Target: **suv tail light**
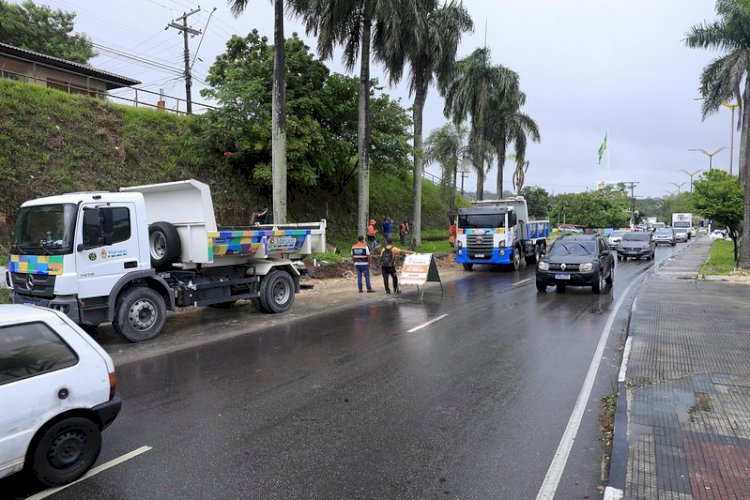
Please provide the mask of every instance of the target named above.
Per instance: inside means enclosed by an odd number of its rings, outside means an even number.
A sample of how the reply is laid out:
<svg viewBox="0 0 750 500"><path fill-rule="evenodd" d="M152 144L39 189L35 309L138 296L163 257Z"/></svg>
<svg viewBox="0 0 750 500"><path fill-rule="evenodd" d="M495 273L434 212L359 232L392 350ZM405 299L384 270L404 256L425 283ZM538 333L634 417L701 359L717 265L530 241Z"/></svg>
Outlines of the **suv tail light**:
<svg viewBox="0 0 750 500"><path fill-rule="evenodd" d="M109 396L109 400L112 400L115 395L116 391L117 379L116 373L113 371L114 372L109 372L109 381L110 387Z"/></svg>

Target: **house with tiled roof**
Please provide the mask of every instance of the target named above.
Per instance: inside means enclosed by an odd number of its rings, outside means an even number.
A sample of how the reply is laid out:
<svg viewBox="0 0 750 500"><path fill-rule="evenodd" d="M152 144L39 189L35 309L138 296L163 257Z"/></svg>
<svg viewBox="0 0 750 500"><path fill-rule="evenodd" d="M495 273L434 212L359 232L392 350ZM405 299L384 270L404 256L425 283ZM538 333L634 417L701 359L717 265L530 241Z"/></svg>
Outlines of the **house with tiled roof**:
<svg viewBox="0 0 750 500"><path fill-rule="evenodd" d="M72 93L104 97L109 90L136 85L142 82L130 78L94 68L88 65L74 62L6 44L0 42L0 77L23 80Z"/></svg>

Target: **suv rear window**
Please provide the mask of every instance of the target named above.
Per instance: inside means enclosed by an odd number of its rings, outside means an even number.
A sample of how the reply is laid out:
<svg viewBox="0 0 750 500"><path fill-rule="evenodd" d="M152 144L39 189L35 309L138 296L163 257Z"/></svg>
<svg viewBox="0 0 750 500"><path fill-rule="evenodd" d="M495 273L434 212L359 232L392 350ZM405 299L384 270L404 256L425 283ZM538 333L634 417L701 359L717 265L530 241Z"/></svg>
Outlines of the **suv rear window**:
<svg viewBox="0 0 750 500"><path fill-rule="evenodd" d="M44 323L36 322L24 324L0 327L0 385L73 366L78 363L78 358L74 351L53 331Z"/></svg>
<svg viewBox="0 0 750 500"><path fill-rule="evenodd" d="M633 232L629 233L626 233L621 240L626 241L650 241L651 237L651 233L639 232Z"/></svg>

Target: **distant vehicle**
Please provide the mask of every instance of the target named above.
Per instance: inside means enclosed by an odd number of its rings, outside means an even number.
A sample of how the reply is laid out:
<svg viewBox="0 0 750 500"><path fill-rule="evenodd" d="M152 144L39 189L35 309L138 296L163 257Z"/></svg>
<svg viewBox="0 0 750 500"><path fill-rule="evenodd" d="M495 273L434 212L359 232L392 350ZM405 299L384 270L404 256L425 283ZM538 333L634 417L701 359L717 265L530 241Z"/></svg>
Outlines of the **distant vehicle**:
<svg viewBox="0 0 750 500"><path fill-rule="evenodd" d="M675 234L675 238L677 242L687 242L689 238L689 228L679 227L677 228L673 228Z"/></svg>
<svg viewBox="0 0 750 500"><path fill-rule="evenodd" d="M663 222L656 222L652 224L652 227L656 230L662 229L667 227L665 223Z"/></svg>
<svg viewBox="0 0 750 500"><path fill-rule="evenodd" d="M676 244L675 233L673 229L664 227L666 228L657 229L653 236L653 240L655 245L663 244L667 244L671 246L675 246Z"/></svg>
<svg viewBox="0 0 750 500"><path fill-rule="evenodd" d="M83 476L98 459L102 443L101 431L115 420L121 408L121 399L115 396L116 378L114 366L110 356L90 337L62 312L43 308L20 305L0 305L0 400L2 407L0 414L0 478L24 470L43 485L53 486L69 483Z"/></svg>
<svg viewBox="0 0 750 500"><path fill-rule="evenodd" d="M713 240L722 240L729 239L729 238L726 231L724 230L717 230L719 229L712 231L711 235L710 233L710 238Z"/></svg>
<svg viewBox="0 0 750 500"><path fill-rule="evenodd" d="M579 234L583 233L582 229L578 228L573 225L568 225L564 224L557 226L557 228L556 228L558 232L566 232Z"/></svg>
<svg viewBox="0 0 750 500"><path fill-rule="evenodd" d="M655 250L655 245L651 233L645 232L627 232L623 237L617 251L617 259L627 261L628 257L638 259L645 256L647 260L654 258Z"/></svg>
<svg viewBox="0 0 750 500"><path fill-rule="evenodd" d="M692 213L672 213L672 226L674 229L685 228L688 230L688 239L696 234L692 224Z"/></svg>
<svg viewBox="0 0 750 500"><path fill-rule="evenodd" d="M548 286L557 286L557 292L563 293L567 286L591 286L593 293L598 294L605 288L607 284L612 285L614 278L614 257L604 238L597 235L563 235L554 242L545 256L539 261L536 271L536 287L539 292L545 292Z"/></svg>
<svg viewBox="0 0 750 500"><path fill-rule="evenodd" d="M622 238L626 231L614 231L608 235L607 242L611 248L617 248L619 245Z"/></svg>

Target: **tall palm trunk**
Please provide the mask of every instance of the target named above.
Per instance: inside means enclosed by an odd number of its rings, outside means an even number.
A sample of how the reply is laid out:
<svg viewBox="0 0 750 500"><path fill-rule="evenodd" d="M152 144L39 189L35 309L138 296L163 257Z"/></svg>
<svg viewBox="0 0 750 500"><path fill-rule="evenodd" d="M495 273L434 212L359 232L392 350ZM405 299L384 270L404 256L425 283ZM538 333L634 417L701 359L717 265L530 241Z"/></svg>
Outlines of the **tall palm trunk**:
<svg viewBox="0 0 750 500"><path fill-rule="evenodd" d="M498 156L497 162L498 166L497 183L496 182L497 195L499 199L503 199L504 173L504 169L506 152L506 148L505 144L498 144L496 147L496 152Z"/></svg>
<svg viewBox="0 0 750 500"><path fill-rule="evenodd" d="M287 150L286 127L285 55L284 22L284 5L283 0L274 0L274 15L275 19L274 36L274 72L272 104L272 177L273 219L274 223L285 223L287 219Z"/></svg>
<svg viewBox="0 0 750 500"><path fill-rule="evenodd" d="M742 115L740 118L740 149L738 171L739 178L741 185L745 185L746 173L746 165L748 161L748 141L750 133L750 128L745 119L747 114L744 103L741 107ZM743 96L743 100L748 98L748 92L746 89Z"/></svg>
<svg viewBox="0 0 750 500"><path fill-rule="evenodd" d="M742 116L742 137L746 139L742 145L741 143L740 164L741 171L744 175L745 184L744 187L744 212L739 260L738 264L740 268L750 268L750 187L748 166L750 165L747 136L750 123L750 105L748 105L750 96L750 78L746 78L744 93L744 100Z"/></svg>
<svg viewBox="0 0 750 500"><path fill-rule="evenodd" d="M413 184L413 223L412 246L414 248L421 245L421 221L422 187L423 164L424 160L422 131L423 127L423 112L427 90L423 80L419 79L415 85L416 89L414 103L413 114L414 136L414 161Z"/></svg>
<svg viewBox="0 0 750 500"><path fill-rule="evenodd" d="M361 60L358 103L358 162L359 172L358 213L358 235L365 235L369 211L369 95L371 28L371 18L366 14L362 19L361 50Z"/></svg>

